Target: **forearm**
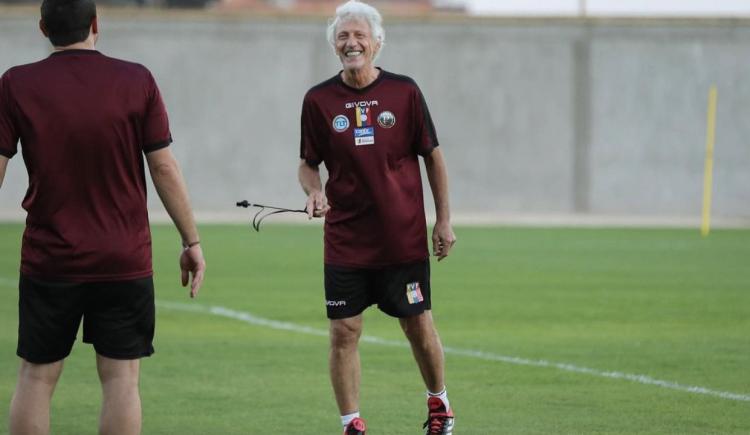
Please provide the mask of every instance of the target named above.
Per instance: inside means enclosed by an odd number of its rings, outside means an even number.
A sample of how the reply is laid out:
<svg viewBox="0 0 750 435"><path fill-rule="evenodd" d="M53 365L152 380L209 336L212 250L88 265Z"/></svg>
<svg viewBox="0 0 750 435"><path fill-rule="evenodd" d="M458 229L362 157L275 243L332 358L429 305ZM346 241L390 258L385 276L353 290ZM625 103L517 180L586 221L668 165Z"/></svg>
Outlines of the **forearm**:
<svg viewBox="0 0 750 435"><path fill-rule="evenodd" d="M2 187L3 182L6 171L7 165L9 161L7 157L0 155L0 187Z"/></svg>
<svg viewBox="0 0 750 435"><path fill-rule="evenodd" d="M435 148L432 153L424 158L425 166L435 205L436 218L438 222L450 222L450 211L448 187L448 182L447 169L440 149Z"/></svg>
<svg viewBox="0 0 750 435"><path fill-rule="evenodd" d="M192 243L199 241L199 236L190 204L186 186L177 161L170 152L168 156L162 156L157 160L149 160L149 167L152 179L157 192L167 212L177 228L185 244Z"/></svg>
<svg viewBox="0 0 750 435"><path fill-rule="evenodd" d="M320 176L319 169L310 166L303 160L299 164L298 175L299 181L302 188L307 195L309 195L313 192L322 192L322 184Z"/></svg>

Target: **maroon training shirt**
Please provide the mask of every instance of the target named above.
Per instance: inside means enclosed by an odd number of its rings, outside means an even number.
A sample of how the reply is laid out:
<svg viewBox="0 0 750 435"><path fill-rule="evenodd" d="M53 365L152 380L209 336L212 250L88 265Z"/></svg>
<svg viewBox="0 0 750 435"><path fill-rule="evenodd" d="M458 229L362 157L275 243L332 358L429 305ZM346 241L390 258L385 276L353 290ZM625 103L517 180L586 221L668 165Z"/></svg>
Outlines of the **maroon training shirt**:
<svg viewBox="0 0 750 435"><path fill-rule="evenodd" d="M18 139L29 175L29 187L22 204L28 213L22 246L21 273L33 277L56 281L102 281L135 279L150 276L152 272L150 235L147 211L143 153L166 147L171 141L167 114L154 78L146 68L140 65L110 58L92 50L68 50L57 52L38 62L11 68L0 79L0 154L10 158L17 152Z"/></svg>
<svg viewBox="0 0 750 435"><path fill-rule="evenodd" d="M310 89L303 100L300 155L309 165L315 167L324 162L329 174L325 191L331 208L325 219L325 263L338 266L372 268L426 259L429 255L427 243L423 196L418 155L429 155L438 144L433 124L423 97L416 83L410 78L381 70L377 79L364 89L349 88L338 75Z"/></svg>

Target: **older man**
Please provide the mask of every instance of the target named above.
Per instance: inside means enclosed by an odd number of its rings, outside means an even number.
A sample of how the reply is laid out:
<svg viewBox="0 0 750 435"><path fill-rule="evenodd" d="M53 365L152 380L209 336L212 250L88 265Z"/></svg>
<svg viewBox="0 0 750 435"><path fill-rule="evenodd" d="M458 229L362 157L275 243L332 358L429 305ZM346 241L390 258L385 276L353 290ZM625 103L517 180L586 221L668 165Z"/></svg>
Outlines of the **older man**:
<svg viewBox="0 0 750 435"><path fill-rule="evenodd" d="M49 410L52 395L83 318L83 341L93 344L103 395L99 434L139 434L141 430L141 405L138 386L140 358L152 355L155 315L151 252L144 169L144 155L158 193L181 234L183 245L180 258L183 286L192 274L191 296L197 295L203 279L205 263L182 175L170 150L171 136L166 111L154 78L145 67L105 56L94 48L99 29L93 0L46 0L42 1L40 29L56 49L49 57L37 62L11 68L0 79L0 183L20 141L30 183L22 206L29 212L22 245L19 290L19 332L17 353L21 360L17 386L11 403L10 434L45 434L49 432Z"/></svg>
<svg viewBox="0 0 750 435"><path fill-rule="evenodd" d="M306 207L310 217L325 217L325 290L327 313L330 320L330 374L345 434L365 434L366 426L359 413L360 364L358 342L362 329L362 312L374 303L385 313L398 319L409 342L427 388L428 418L424 425L427 434L451 434L454 420L445 389L443 351L431 314L430 269L422 188L418 156L423 157L434 199L437 218L432 236L434 253L439 261L447 256L456 240L450 222L446 168L427 107L419 88L412 79L376 68L373 64L384 43L382 19L377 10L361 2L349 1L339 7L328 29L328 39L344 67L340 73L309 90L303 101L299 180L308 197ZM323 161L329 174L324 194L318 168Z"/></svg>

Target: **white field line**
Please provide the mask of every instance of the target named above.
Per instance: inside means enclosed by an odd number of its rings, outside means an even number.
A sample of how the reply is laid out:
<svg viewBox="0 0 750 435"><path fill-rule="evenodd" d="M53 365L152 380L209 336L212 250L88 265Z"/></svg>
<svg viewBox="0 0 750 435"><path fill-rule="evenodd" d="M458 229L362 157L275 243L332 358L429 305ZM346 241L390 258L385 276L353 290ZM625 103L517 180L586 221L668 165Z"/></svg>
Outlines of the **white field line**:
<svg viewBox="0 0 750 435"><path fill-rule="evenodd" d="M670 381L656 379L646 375L632 374L615 371L604 371L571 364L501 355L482 351L449 347L444 347L444 353L489 361L494 361L512 364L537 367L554 368L559 370L607 378L618 379L690 393L707 395L729 400L750 402L750 395L713 390L704 387L685 385ZM256 316L247 312L238 311L223 307L163 301L157 301L157 306L169 310L209 314L227 318L262 327L324 337L328 337L328 331L287 322L277 321ZM405 341L389 340L373 336L363 335L360 340L367 343L395 347L409 347ZM0 286L11 288L17 288L19 281L0 277Z"/></svg>
<svg viewBox="0 0 750 435"><path fill-rule="evenodd" d="M690 393L707 395L729 400L750 402L750 395L714 390L698 386L683 385L675 382L656 379L646 375L632 374L614 371L605 371L564 363L553 362L544 360L534 360L474 350L449 347L444 347L444 353L489 361L494 361L512 364L537 367L554 368L559 370L607 378L618 379ZM210 314L235 320L254 325L292 332L325 337L329 336L327 330L314 328L293 323L277 321L259 317L247 312L238 311L218 306L207 306L177 302L157 301L157 307L172 310ZM409 347L405 341L389 340L372 336L363 335L360 340L364 342L386 346L397 347Z"/></svg>

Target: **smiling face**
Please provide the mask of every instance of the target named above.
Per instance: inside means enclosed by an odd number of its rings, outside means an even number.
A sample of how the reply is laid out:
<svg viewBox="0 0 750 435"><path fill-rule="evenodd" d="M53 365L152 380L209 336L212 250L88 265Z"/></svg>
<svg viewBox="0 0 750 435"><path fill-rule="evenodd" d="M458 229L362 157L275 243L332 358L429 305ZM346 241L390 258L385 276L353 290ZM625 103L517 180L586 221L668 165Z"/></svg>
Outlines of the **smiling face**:
<svg viewBox="0 0 750 435"><path fill-rule="evenodd" d="M344 70L349 72L364 71L372 68L372 63L376 53L380 48L380 43L373 40L372 34L369 23L365 20L357 18L352 18L340 23L337 27L335 35L335 45L336 53L339 57L342 63Z"/></svg>

